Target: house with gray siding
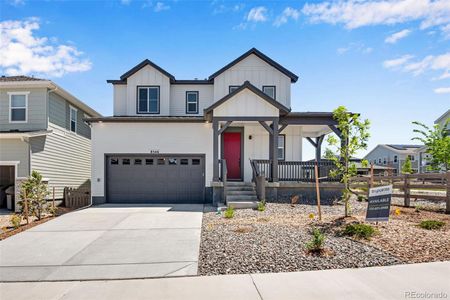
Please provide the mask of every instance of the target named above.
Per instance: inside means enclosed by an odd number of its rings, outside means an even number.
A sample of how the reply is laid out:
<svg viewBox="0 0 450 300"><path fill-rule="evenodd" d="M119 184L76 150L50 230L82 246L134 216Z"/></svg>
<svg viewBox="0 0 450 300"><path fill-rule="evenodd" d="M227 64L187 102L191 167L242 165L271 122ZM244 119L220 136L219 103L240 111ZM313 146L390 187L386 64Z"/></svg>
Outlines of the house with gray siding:
<svg viewBox="0 0 450 300"><path fill-rule="evenodd" d="M373 149L363 158L376 165L385 166L392 168L394 175L401 174L401 169L407 158L409 156L413 170L416 174L419 170L419 155L418 151L424 146L422 145L414 145L392 144L379 144Z"/></svg>
<svg viewBox="0 0 450 300"><path fill-rule="evenodd" d="M0 80L0 202L0 207L16 208L17 196L13 202L8 204L6 200L5 190L10 186L14 186L15 194L18 194L18 183L30 175L33 170L40 172L48 183L50 189L55 188L55 199L62 199L64 187L78 188L83 186L88 187L91 174L91 127L82 119L90 117L98 117L102 116L90 107L50 80L24 76L14 76L10 77L2 76Z"/></svg>

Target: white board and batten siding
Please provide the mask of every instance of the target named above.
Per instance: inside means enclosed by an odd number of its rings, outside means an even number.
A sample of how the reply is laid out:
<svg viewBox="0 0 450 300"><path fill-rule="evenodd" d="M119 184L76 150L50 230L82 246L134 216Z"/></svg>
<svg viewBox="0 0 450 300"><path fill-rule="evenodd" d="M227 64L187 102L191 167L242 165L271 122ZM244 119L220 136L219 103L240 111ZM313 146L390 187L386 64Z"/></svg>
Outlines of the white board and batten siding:
<svg viewBox="0 0 450 300"><path fill-rule="evenodd" d="M104 188L105 182L105 154L149 154L153 151L157 151L161 154L205 154L205 185L209 187L212 176L212 127L211 123L155 123L93 123L92 126L92 194L93 197L105 197L105 192Z"/></svg>
<svg viewBox="0 0 450 300"><path fill-rule="evenodd" d="M244 89L236 95L226 101L214 109L213 114L218 117L236 116L241 117L249 116L256 117L279 117L279 109L275 107L248 89Z"/></svg>
<svg viewBox="0 0 450 300"><path fill-rule="evenodd" d="M217 101L229 93L229 85L241 85L247 80L259 89L267 85L271 86L276 85L276 100L278 101L287 107L290 107L291 91L291 80L290 78L255 55L250 55L230 68L226 70L214 79L214 101Z"/></svg>
<svg viewBox="0 0 450 300"><path fill-rule="evenodd" d="M201 84L197 85L191 84L172 84L170 90L170 115L173 116L203 116L203 110L213 104L213 85L207 84ZM194 91L198 92L199 98L198 104L199 106L197 114L186 114L186 91Z"/></svg>
<svg viewBox="0 0 450 300"><path fill-rule="evenodd" d="M48 178L50 191L55 187L56 198L60 200L63 196L63 191L64 187L72 187L76 188L81 187L89 188L89 180L91 176L91 140L78 134L76 134L58 126L50 123L48 128L53 131L46 136L30 138L31 154L31 169L40 172L44 178Z"/></svg>

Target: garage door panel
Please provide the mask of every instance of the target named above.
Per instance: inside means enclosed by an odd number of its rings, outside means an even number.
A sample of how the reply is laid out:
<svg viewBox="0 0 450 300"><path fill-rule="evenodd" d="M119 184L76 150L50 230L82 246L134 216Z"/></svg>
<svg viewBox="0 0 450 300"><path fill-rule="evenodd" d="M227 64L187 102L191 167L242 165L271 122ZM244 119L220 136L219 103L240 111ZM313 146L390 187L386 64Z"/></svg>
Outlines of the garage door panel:
<svg viewBox="0 0 450 300"><path fill-rule="evenodd" d="M192 156L188 155L184 156L163 155L147 156L125 155L112 156L106 158L107 169L106 179L107 183L107 201L114 203L204 203L204 156Z"/></svg>

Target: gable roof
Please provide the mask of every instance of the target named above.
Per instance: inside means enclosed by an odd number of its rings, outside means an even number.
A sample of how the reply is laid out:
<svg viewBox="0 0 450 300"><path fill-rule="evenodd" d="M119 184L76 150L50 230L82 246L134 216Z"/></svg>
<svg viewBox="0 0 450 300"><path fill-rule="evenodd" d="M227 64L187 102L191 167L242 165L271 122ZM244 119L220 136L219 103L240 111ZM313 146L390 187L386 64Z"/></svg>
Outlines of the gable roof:
<svg viewBox="0 0 450 300"><path fill-rule="evenodd" d="M290 78L292 83L294 83L298 80L298 76L293 73L282 66L264 54L255 48L251 48L251 49L234 60L216 72L210 76L209 75L209 80L213 79L225 71L241 61L247 57L253 54L255 55L270 65Z"/></svg>
<svg viewBox="0 0 450 300"><path fill-rule="evenodd" d="M247 89L254 93L261 98L280 110L283 114L285 114L289 113L290 109L285 106L272 98L250 83L249 81L245 81L244 84L239 87L239 88L228 94L207 108L203 109L205 114L209 113L219 106L239 93L245 89Z"/></svg>
<svg viewBox="0 0 450 300"><path fill-rule="evenodd" d="M0 82L12 82L31 81L46 81L46 79L44 79L33 77L21 75L19 76L8 76L2 75L0 78Z"/></svg>
<svg viewBox="0 0 450 300"><path fill-rule="evenodd" d="M445 113L438 118L436 119L434 123L437 124L442 120L445 119L443 118L450 114L450 109L448 109Z"/></svg>
<svg viewBox="0 0 450 300"><path fill-rule="evenodd" d="M175 77L171 74L148 59L146 59L131 69L120 76L120 80L107 80L108 83L118 84L122 84L126 83L128 77L132 76L134 74L146 66L149 65L157 70L166 76L171 80L175 80Z"/></svg>
<svg viewBox="0 0 450 300"><path fill-rule="evenodd" d="M414 149L422 147L424 145L420 145L396 144L387 144L385 145L396 150L405 151L406 149L406 151L412 148Z"/></svg>

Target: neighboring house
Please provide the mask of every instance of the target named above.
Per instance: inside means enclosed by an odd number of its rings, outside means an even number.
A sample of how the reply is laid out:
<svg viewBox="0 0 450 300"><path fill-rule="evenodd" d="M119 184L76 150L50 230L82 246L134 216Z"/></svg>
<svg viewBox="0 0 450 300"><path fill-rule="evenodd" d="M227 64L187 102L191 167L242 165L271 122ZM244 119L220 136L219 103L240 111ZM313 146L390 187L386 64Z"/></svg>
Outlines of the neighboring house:
<svg viewBox="0 0 450 300"><path fill-rule="evenodd" d="M2 192L1 206L6 207L4 189L9 186L16 186L16 195L18 192L17 183L30 175L33 170L40 172L48 183L51 191L55 188L56 199L63 199L63 187L74 187L88 186L91 175L91 127L82 119L89 117L100 117L100 114L51 81L27 76L14 76L10 77L2 76L0 80L0 184Z"/></svg>
<svg viewBox="0 0 450 300"><path fill-rule="evenodd" d="M444 127L446 125L447 134L450 135L450 109L449 109L442 115L437 119L436 119L434 123L437 124L438 124L442 127Z"/></svg>
<svg viewBox="0 0 450 300"><path fill-rule="evenodd" d="M286 181L294 182L311 179L302 164L302 142L305 137L317 148L317 157L320 161L320 148L325 135L333 131L340 134L331 112L291 112L291 85L299 79L296 75L259 51L253 48L203 80L180 80L149 60L145 60L125 73L116 80L108 80L114 87L114 116L91 119L93 156L92 193L94 203L114 202L159 203L169 202L190 203L218 202L233 198L224 192L223 186L229 181L241 181L242 190L248 192L247 198L240 194L241 199L254 199L250 186L254 173L252 166L256 165L259 171L264 171L268 181L266 197L270 199L292 194L292 184L281 191ZM227 180L224 175L226 164Z"/></svg>
<svg viewBox="0 0 450 300"><path fill-rule="evenodd" d="M419 172L419 157L418 150L424 145L411 145L383 144L379 144L367 154L364 158L370 162L368 163L373 163L377 165L389 167L393 169L394 174L401 174L401 170L404 163L408 155L411 161L412 168L414 172Z"/></svg>

